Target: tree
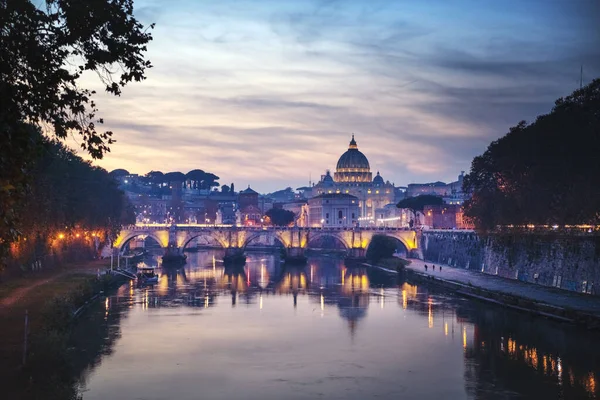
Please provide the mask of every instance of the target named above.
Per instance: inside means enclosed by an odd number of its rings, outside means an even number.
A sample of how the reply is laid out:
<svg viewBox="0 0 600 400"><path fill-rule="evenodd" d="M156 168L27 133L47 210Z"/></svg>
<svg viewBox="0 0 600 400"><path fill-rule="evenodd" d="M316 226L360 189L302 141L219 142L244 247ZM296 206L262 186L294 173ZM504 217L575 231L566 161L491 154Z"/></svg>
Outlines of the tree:
<svg viewBox="0 0 600 400"><path fill-rule="evenodd" d="M483 154L474 158L470 172L464 179L464 191L471 194L471 199L465 203L465 214L472 219L478 229L488 231L504 225L561 225L600 224L600 188L597 184L600 168L598 157L600 153L600 79L596 79L588 85L574 92L568 97L558 99L550 113L538 117L535 122L528 124L524 121L511 128L505 136L493 142Z"/></svg>
<svg viewBox="0 0 600 400"><path fill-rule="evenodd" d="M230 190L229 186L225 185L222 185L221 188L221 192L225 194L229 193Z"/></svg>
<svg viewBox="0 0 600 400"><path fill-rule="evenodd" d="M112 176L112 177L117 178L123 177L131 174L128 171L124 169L115 169L108 174Z"/></svg>
<svg viewBox="0 0 600 400"><path fill-rule="evenodd" d="M272 208L266 212L266 216L270 219L273 225L280 226L287 226L291 224L295 220L295 216L294 212L288 210L284 210L279 208Z"/></svg>
<svg viewBox="0 0 600 400"><path fill-rule="evenodd" d="M51 126L56 137L65 139L70 132L81 134L83 141L81 146L95 158L101 158L113 142L112 132L96 132L96 124L103 123L102 119L96 119L97 108L92 98L95 92L78 86L78 80L84 73L92 72L98 75L108 93L119 96L125 84L145 79L145 71L152 66L143 56L151 36L133 16L133 0L103 0L89 1L45 0L45 6L30 0L0 0L0 33L2 41L0 48L0 119L3 125L3 131L13 131L18 123L28 121Z"/></svg>
<svg viewBox="0 0 600 400"><path fill-rule="evenodd" d="M372 238L366 253L366 258L373 262L377 262L383 259L392 257L396 250L396 242L393 238L383 235L374 235Z"/></svg>
<svg viewBox="0 0 600 400"><path fill-rule="evenodd" d="M13 206L25 200L32 166L39 155L41 144L33 126L48 128L57 138L64 139L70 134L80 135L81 145L93 158L101 158L114 141L110 131L99 132L95 129L104 119L96 117L97 111L93 98L95 91L78 86L80 76L89 73L97 74L109 94L120 95L125 84L145 79L145 71L152 66L143 56L151 36L134 17L132 0L99 0L91 1L45 0L40 3L29 0L0 0L0 228L0 252L20 234L18 230L19 216Z"/></svg>
<svg viewBox="0 0 600 400"><path fill-rule="evenodd" d="M413 214L416 219L417 216L417 211L423 213L424 207L430 205L443 205L443 200L441 197L432 195L418 195L420 196L406 198L400 201L397 205L398 208L409 209ZM411 226L412 229L412 223Z"/></svg>

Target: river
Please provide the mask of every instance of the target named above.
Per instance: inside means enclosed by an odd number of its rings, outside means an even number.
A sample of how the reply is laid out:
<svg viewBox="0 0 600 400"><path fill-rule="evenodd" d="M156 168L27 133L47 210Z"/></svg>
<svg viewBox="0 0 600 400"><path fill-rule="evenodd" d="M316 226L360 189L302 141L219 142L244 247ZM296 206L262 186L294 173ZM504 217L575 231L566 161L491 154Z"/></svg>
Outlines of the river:
<svg viewBox="0 0 600 400"><path fill-rule="evenodd" d="M73 340L74 359L79 371L78 386L84 400L117 399L363 399L367 398L396 399L574 399L599 398L600 356L597 335L577 328L462 298L432 286L417 285L395 275L377 269L345 266L343 260L333 255L311 257L304 268L284 268L273 254L250 253L244 268L226 269L219 261L223 253L207 250L190 254L185 268L161 270L159 284L146 287L125 284L109 297L91 307L76 326Z"/></svg>

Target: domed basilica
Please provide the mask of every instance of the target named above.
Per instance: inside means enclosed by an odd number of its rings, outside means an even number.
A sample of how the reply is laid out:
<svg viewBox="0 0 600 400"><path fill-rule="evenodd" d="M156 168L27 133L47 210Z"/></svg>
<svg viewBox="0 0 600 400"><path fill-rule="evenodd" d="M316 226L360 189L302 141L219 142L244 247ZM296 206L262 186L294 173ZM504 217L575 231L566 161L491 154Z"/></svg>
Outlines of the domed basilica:
<svg viewBox="0 0 600 400"><path fill-rule="evenodd" d="M348 149L338 160L335 173L332 178L330 171L321 176L321 180L317 183L313 185L311 196L317 196L323 194L340 193L349 194L357 197L360 215L360 220L372 220L376 215L377 209L381 209L388 204L395 202L395 186L388 181L385 181L378 171L376 175L373 179L368 159L363 153L359 151L353 134Z"/></svg>

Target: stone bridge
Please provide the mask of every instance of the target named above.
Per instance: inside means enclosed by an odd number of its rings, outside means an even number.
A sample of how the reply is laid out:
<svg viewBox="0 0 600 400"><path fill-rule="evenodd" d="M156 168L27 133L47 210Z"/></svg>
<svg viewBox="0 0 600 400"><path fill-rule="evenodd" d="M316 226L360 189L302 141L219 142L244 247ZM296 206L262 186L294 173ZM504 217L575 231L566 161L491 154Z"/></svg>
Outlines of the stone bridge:
<svg viewBox="0 0 600 400"><path fill-rule="evenodd" d="M131 240L139 236L151 237L167 251L181 253L191 241L197 238L205 238L227 250L243 251L249 244L262 238L267 240L280 242L290 256L302 255L305 249L310 249L312 244L321 237L330 237L341 243L351 257L363 257L374 235L383 235L391 237L400 242L406 249L408 256L419 257L419 248L416 230L397 228L312 228L290 227L243 227L229 226L179 225L151 224L153 225L136 225L124 227L114 242L112 246L120 251Z"/></svg>

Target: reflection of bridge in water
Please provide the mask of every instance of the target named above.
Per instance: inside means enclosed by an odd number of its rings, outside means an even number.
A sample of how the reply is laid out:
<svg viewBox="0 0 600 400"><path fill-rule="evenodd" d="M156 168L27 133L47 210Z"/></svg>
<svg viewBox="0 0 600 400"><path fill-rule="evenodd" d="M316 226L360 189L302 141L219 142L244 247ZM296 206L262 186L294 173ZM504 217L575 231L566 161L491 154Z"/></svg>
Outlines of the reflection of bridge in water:
<svg viewBox="0 0 600 400"><path fill-rule="evenodd" d="M348 321L352 333L358 321L365 316L372 296L380 297L380 290L370 288L373 284L378 286L395 284L394 278L379 271L368 270L363 267L347 267L341 258L320 257L316 260L311 258L306 266L287 266L279 262L279 258L272 255L254 253L245 266L227 267L219 259L219 251L191 253L189 263L187 267L161 269L159 281L156 285L143 288L143 302L147 308L168 307L180 305L191 307L209 308L216 306L219 298L229 297L231 306L258 304L261 309L264 301L270 296L290 296L290 307L298 307L299 297L306 295L314 310L324 312L326 306L336 306L341 316Z"/></svg>
<svg viewBox="0 0 600 400"><path fill-rule="evenodd" d="M261 241L283 247L288 257L303 257L306 249L311 249L314 243L323 238L330 238L339 243L346 251L348 256L358 258L363 257L374 235L384 235L394 239L403 246L409 256L416 256L419 250L417 231L399 228L315 228L283 227L246 227L191 225L134 225L123 228L112 246L120 251L133 239L139 237L151 237L167 252L179 254L185 249L192 240L202 238L225 250L226 255L231 255L243 253L247 246L254 242Z"/></svg>

